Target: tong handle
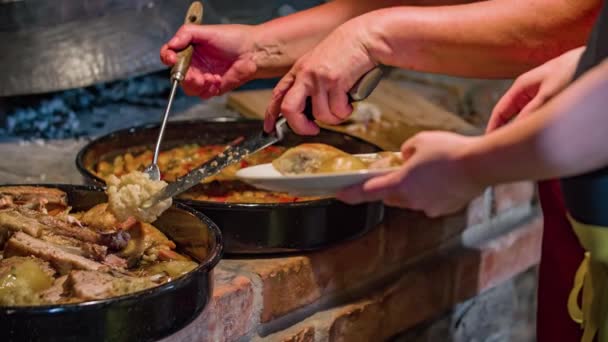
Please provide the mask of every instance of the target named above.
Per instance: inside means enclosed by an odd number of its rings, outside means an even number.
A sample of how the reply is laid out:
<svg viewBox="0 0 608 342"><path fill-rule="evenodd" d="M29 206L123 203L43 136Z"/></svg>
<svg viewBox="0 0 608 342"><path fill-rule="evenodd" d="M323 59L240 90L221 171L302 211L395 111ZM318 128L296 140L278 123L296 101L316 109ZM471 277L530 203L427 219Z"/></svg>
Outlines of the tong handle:
<svg viewBox="0 0 608 342"><path fill-rule="evenodd" d="M193 47L191 44L177 54L177 61L171 70L171 80L181 82L184 78L187 72L190 65L193 53ZM185 19L184 24L201 24L203 19L203 4L199 1L194 1L190 6L187 12Z"/></svg>
<svg viewBox="0 0 608 342"><path fill-rule="evenodd" d="M388 71L388 67L383 65L379 65L370 70L359 79L347 94L349 103L351 103L363 100L370 95L379 83L383 76ZM303 112L309 120L314 121L315 119L313 115L313 109L311 97L307 97L304 110Z"/></svg>

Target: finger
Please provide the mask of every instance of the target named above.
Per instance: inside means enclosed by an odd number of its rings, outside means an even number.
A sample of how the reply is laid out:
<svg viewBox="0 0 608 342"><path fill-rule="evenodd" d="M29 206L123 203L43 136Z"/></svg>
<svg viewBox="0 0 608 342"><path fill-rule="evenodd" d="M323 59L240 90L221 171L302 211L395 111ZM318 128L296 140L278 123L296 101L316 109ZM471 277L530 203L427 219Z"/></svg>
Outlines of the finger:
<svg viewBox="0 0 608 342"><path fill-rule="evenodd" d="M397 190L400 176L398 172L394 172L387 175L373 178L361 184L344 189L337 194L336 198L346 203L355 204L372 201L382 200L388 198L394 197L395 195L391 193Z"/></svg>
<svg viewBox="0 0 608 342"><path fill-rule="evenodd" d="M175 35L171 38L167 44L170 49L176 51L180 51L187 47L190 44L194 44L206 42L210 39L206 33L208 32L204 26L191 24L185 24L179 28Z"/></svg>
<svg viewBox="0 0 608 342"><path fill-rule="evenodd" d="M204 76L199 72L195 70L189 70L181 84L182 88L187 96L194 96L200 94L202 90L206 88Z"/></svg>
<svg viewBox="0 0 608 342"><path fill-rule="evenodd" d="M219 95L219 83L217 78L214 74L204 73L203 77L205 81L205 86L200 88L198 96L204 99L207 99Z"/></svg>
<svg viewBox="0 0 608 342"><path fill-rule="evenodd" d="M321 122L326 124L335 125L339 124L343 121L331 113L329 106L328 99L328 95L325 89L320 84L316 89L315 94L312 98L313 112L314 117Z"/></svg>
<svg viewBox="0 0 608 342"><path fill-rule="evenodd" d="M414 136L403 143L401 149L402 158L405 163L408 159L409 159L415 154L417 142L417 138L418 137Z"/></svg>
<svg viewBox="0 0 608 342"><path fill-rule="evenodd" d="M531 112L535 111L536 110L542 106L548 101L549 101L550 97L543 94L539 92L524 108L520 111L519 116L524 116Z"/></svg>
<svg viewBox="0 0 608 342"><path fill-rule="evenodd" d="M271 100L267 108L265 113L264 124L264 130L269 133L273 131L275 123L277 120L280 113L281 104L286 93L293 84L295 78L293 74L290 72L284 76L275 87L273 90Z"/></svg>
<svg viewBox="0 0 608 342"><path fill-rule="evenodd" d="M287 120L291 129L297 134L302 135L316 135L319 131L319 127L314 122L309 120L303 113L307 97L311 95L307 86L296 78L293 85L291 87L286 93L280 106L280 111Z"/></svg>
<svg viewBox="0 0 608 342"><path fill-rule="evenodd" d="M486 128L486 132L490 132L495 130L507 123L509 120L519 112L520 108L517 108L515 98L519 94L520 90L518 89L511 88L499 101L495 106L491 114L488 124Z"/></svg>
<svg viewBox="0 0 608 342"><path fill-rule="evenodd" d="M160 54L160 58L162 63L168 66L173 66L171 65L175 64L176 58L176 54L174 51L170 50L167 44L164 44L161 49Z"/></svg>
<svg viewBox="0 0 608 342"><path fill-rule="evenodd" d="M397 198L390 197L385 199L384 198L383 203L387 206L396 208L409 209L413 209L408 204L401 200Z"/></svg>
<svg viewBox="0 0 608 342"><path fill-rule="evenodd" d="M349 187L340 191L336 194L336 198L341 201L352 205L361 203L366 202L377 201L382 200L382 193L368 193L364 188L365 183L361 184Z"/></svg>
<svg viewBox="0 0 608 342"><path fill-rule="evenodd" d="M333 88L329 90L329 105L331 113L343 121L350 116L353 111L353 106L349 103L347 94L343 91Z"/></svg>
<svg viewBox="0 0 608 342"><path fill-rule="evenodd" d="M394 171L396 172L391 172L385 175L380 176L372 178L364 183L364 190L370 193L379 193L386 192L386 190L394 190L399 187L402 177L402 172L398 171ZM382 197L387 197L386 195Z"/></svg>
<svg viewBox="0 0 608 342"><path fill-rule="evenodd" d="M537 80L528 78L524 75L516 80L512 87L505 94L496 105L493 110L487 127L485 132L490 132L502 126L507 123L521 111L536 95L539 89L539 84Z"/></svg>

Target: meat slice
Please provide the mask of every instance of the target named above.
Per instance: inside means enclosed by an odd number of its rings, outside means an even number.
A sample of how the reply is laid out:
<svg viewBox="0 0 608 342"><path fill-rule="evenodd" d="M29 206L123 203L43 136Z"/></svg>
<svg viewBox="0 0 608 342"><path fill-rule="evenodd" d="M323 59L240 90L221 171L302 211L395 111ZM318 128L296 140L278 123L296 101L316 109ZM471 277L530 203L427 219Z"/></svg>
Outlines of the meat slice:
<svg viewBox="0 0 608 342"><path fill-rule="evenodd" d="M77 239L84 242L106 246L114 250L121 249L125 247L130 238L128 232L120 230L111 232L106 232L100 233L88 227L82 226L78 220L74 219L69 220L70 216L67 216L63 219L55 217L31 210L19 207L18 211L24 216L37 221L41 224L44 229L49 231L56 235L60 235Z"/></svg>
<svg viewBox="0 0 608 342"><path fill-rule="evenodd" d="M67 194L59 189L42 187L28 186L5 186L0 188L0 195L10 196L16 204L21 204L30 202L34 202L44 198L47 203L56 205L67 206Z"/></svg>
<svg viewBox="0 0 608 342"><path fill-rule="evenodd" d="M124 259L116 255L112 254L108 254L103 261L103 264L107 265L114 269L125 270L128 266L127 260Z"/></svg>
<svg viewBox="0 0 608 342"><path fill-rule="evenodd" d="M27 256L32 255L38 257L51 263L61 274L65 274L73 269L90 270L108 270L108 267L99 263L75 254L69 253L49 243L30 236L22 232L17 232L7 241L4 252L4 257L19 256Z"/></svg>
<svg viewBox="0 0 608 342"><path fill-rule="evenodd" d="M81 241L77 239L65 236L57 235L51 233L43 232L40 239L51 243L67 252L98 261L103 261L106 257L108 247L97 244Z"/></svg>
<svg viewBox="0 0 608 342"><path fill-rule="evenodd" d="M6 210L0 211L0 231L4 230L2 229L13 231L13 232L22 231L32 236L36 237L40 236L41 232L46 226L37 220L37 219L29 217L16 210L12 209L8 209Z"/></svg>
<svg viewBox="0 0 608 342"><path fill-rule="evenodd" d="M90 271L73 271L69 273L66 281L66 285L70 290L72 295L85 300L90 300L101 299L115 296L114 285L113 286L114 277L106 273Z"/></svg>
<svg viewBox="0 0 608 342"><path fill-rule="evenodd" d="M40 297L42 302L52 304L58 303L66 301L64 285L66 281L68 276L64 275L56 279L51 287L44 291L40 293Z"/></svg>
<svg viewBox="0 0 608 342"><path fill-rule="evenodd" d="M66 282L66 286L70 288L72 295L84 300L88 300L103 299L135 292L159 285L148 278L143 278L123 276L118 277L107 273L91 271L71 271Z"/></svg>
<svg viewBox="0 0 608 342"><path fill-rule="evenodd" d="M28 218L35 220L41 224L43 228L51 231L56 234L72 237L85 242L97 243L101 241L101 235L92 229L86 227L82 227L77 224L73 224L55 217L42 213L24 208L18 208L19 213Z"/></svg>

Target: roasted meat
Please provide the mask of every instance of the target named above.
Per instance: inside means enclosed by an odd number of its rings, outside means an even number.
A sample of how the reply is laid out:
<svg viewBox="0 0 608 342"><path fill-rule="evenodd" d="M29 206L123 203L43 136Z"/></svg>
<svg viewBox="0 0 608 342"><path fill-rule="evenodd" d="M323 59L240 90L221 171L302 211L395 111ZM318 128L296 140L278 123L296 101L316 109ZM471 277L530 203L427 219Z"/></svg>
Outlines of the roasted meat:
<svg viewBox="0 0 608 342"><path fill-rule="evenodd" d="M32 210L23 208L18 208L17 210L20 215L20 219L27 219L30 226L41 230L34 236L39 237L41 231L45 231L55 235L59 235L76 239L93 244L99 244L107 246L113 249L117 249L124 248L129 238L128 233L115 229L112 231L106 230L100 232L83 225L77 220L68 220L69 214L61 218L52 216Z"/></svg>
<svg viewBox="0 0 608 342"><path fill-rule="evenodd" d="M3 230L15 232L22 231L32 236L36 237L40 236L41 232L45 229L45 225L40 222L34 218L28 217L15 209L7 209L0 212L0 232Z"/></svg>
<svg viewBox="0 0 608 342"><path fill-rule="evenodd" d="M120 223L109 210L107 204L98 205L86 212L71 214L66 202L67 196L58 190L30 187L0 187L0 306L8 306L74 303L123 295L159 285L192 270L197 264L174 250L176 245L152 225L140 222L131 217ZM50 206L54 206L54 210L48 210Z"/></svg>
<svg viewBox="0 0 608 342"><path fill-rule="evenodd" d="M41 302L46 303L58 303L65 302L69 301L64 285L67 279L68 275L64 275L59 277L54 281L52 286L47 289L43 291L39 295Z"/></svg>
<svg viewBox="0 0 608 342"><path fill-rule="evenodd" d="M83 241L70 237L49 233L47 234L43 233L40 238L40 239L50 243L69 253L75 254L98 261L102 261L106 258L108 247L101 245Z"/></svg>
<svg viewBox="0 0 608 342"><path fill-rule="evenodd" d="M0 187L0 197L4 196L9 197L17 204L21 204L37 202L41 200L47 204L56 205L67 207L67 197L66 193L58 189L42 187L22 186L6 186L4 187Z"/></svg>
<svg viewBox="0 0 608 342"><path fill-rule="evenodd" d="M107 270L110 268L101 264L81 256L67 252L62 249L42 240L33 237L21 232L16 232L7 242L4 249L4 257L9 258L13 256L34 256L47 261L57 269L61 274L65 274L73 269L90 270Z"/></svg>
<svg viewBox="0 0 608 342"><path fill-rule="evenodd" d="M102 299L139 291L159 285L149 278L143 277L115 276L108 273L91 271L71 271L67 278L66 285L71 291L74 296L84 300L91 300Z"/></svg>

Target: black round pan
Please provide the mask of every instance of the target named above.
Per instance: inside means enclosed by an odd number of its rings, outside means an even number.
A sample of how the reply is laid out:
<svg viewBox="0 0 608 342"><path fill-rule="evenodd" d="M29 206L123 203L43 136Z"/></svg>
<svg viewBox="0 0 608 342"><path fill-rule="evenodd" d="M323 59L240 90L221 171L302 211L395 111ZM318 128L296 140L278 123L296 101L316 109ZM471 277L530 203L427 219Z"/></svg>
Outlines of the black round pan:
<svg viewBox="0 0 608 342"><path fill-rule="evenodd" d="M164 213L154 225L173 239L181 250L199 261L200 265L189 273L173 281L151 289L129 295L85 303L64 305L19 307L0 307L0 341L152 341L165 337L182 328L194 319L202 311L209 301L212 291L212 270L222 257L222 239L218 227L207 217L183 204L178 203ZM54 187L65 191L74 210L85 210L106 200L105 195L101 189L90 186L56 185L39 185L46 187Z"/></svg>
<svg viewBox="0 0 608 342"><path fill-rule="evenodd" d="M292 252L313 250L358 237L377 225L383 219L383 207L381 203L369 203L351 206L333 199L329 199L292 203L250 204L246 203L240 204L187 200L179 199L177 200L205 213L221 227L225 243L225 252L231 254L262 254ZM146 125L117 131L92 141L79 152L75 163L87 183L103 185L103 181L90 172L99 160L110 158L128 150L137 151L153 147L158 133L158 125ZM258 133L262 128L261 122L256 120L220 121L193 120L169 122L164 137L163 150L187 143L212 144L226 144L241 136L247 136ZM327 130L323 130L317 137L303 137L293 134L288 135L279 145L288 147L307 142L319 142L331 145L350 153L370 153L379 151L379 148L356 138Z"/></svg>

